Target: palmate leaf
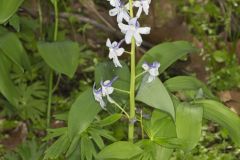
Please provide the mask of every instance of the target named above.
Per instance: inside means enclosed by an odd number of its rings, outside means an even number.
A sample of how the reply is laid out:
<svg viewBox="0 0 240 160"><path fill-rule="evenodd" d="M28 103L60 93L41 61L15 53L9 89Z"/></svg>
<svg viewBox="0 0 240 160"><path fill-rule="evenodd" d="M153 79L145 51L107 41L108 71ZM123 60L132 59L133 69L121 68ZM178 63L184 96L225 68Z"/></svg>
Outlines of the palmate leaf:
<svg viewBox="0 0 240 160"><path fill-rule="evenodd" d="M146 104L154 108L159 109L169 114L175 121L175 111L172 100L168 93L166 89L160 80L157 78L153 81L151 83L147 83L145 77L142 82L136 97L136 101L137 100Z"/></svg>
<svg viewBox="0 0 240 160"><path fill-rule="evenodd" d="M194 148L197 144L201 136L202 121L203 115L203 109L201 105L191 105L187 103L179 103L179 104L176 109L176 127L177 137L182 140L183 144L182 145L182 149L185 149L183 150L188 151Z"/></svg>
<svg viewBox="0 0 240 160"><path fill-rule="evenodd" d="M207 119L213 121L217 123L221 126L227 130L229 135L235 143L239 146L240 146L240 119L237 114L236 114L233 112L228 108L221 103L218 102L213 100L201 100L197 101L193 101L197 104L199 104L203 106L204 110L203 110L204 112L203 117Z"/></svg>
<svg viewBox="0 0 240 160"><path fill-rule="evenodd" d="M175 42L169 42L160 44L154 47L145 53L138 63L137 68L137 72L138 74L142 72L142 68L141 67L144 62L153 63L151 62L157 61L161 63L161 68L160 66L159 72L161 73L164 71L171 65L179 59L189 53L195 52L197 51L196 48L192 46L189 42L183 41L177 41Z"/></svg>
<svg viewBox="0 0 240 160"><path fill-rule="evenodd" d="M62 136L57 139L59 140L57 140L46 150L45 154L44 159L55 159L59 157L62 153L66 152L70 145L70 140L68 136L68 132L66 131Z"/></svg>
<svg viewBox="0 0 240 160"><path fill-rule="evenodd" d="M37 46L38 46L38 49L39 53L48 65L54 70L60 73L62 73L66 75L71 78L72 78L76 70L78 65L78 61L80 49L77 43L69 41L65 41L61 42L54 42L50 43L44 42L39 42Z"/></svg>
<svg viewBox="0 0 240 160"><path fill-rule="evenodd" d="M18 9L23 2L25 0L1 0L0 3L0 24L2 24L6 22Z"/></svg>
<svg viewBox="0 0 240 160"><path fill-rule="evenodd" d="M95 100L91 88L90 88L86 90L86 91L79 95L79 96L76 100L71 107L69 114L68 122L68 126L69 136L71 140L77 135L79 135L87 129L96 116L101 110L101 108L99 105Z"/></svg>

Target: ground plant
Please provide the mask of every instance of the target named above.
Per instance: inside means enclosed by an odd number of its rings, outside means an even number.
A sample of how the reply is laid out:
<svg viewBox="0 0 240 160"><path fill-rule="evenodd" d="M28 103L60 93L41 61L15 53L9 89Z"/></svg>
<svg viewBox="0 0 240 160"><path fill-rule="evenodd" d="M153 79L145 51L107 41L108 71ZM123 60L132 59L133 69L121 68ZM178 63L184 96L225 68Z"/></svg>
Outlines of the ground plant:
<svg viewBox="0 0 240 160"><path fill-rule="evenodd" d="M169 67L190 54L198 54L202 51L189 41L182 41L164 42L153 46L138 58L137 53L145 42L144 37L151 33L151 26L140 23L143 16L147 17L151 10L151 0L105 0L108 9L108 17L113 17L116 24L114 31L120 33L118 39L106 38L105 43L101 45L94 51L82 42L77 41L77 37L70 39L70 35L77 36L73 26L77 20L60 12L62 8L67 11L72 10L66 5L74 1L54 0L44 1L45 7L50 7L52 12L50 12L51 22L46 26L44 14L43 1L36 1L38 15L40 18L36 20L36 16L25 8L20 8L23 4L27 5L25 0L0 0L0 79L1 133L0 140L7 148L1 147L2 158L8 160L64 160L135 160L212 159L238 159L240 142L240 117L223 104L202 81L193 76L181 75L162 79ZM216 138L213 134L208 132L208 127L220 129L221 133L216 133L222 144L218 150L225 150L225 144L231 144L230 151L220 156L218 151L207 152L205 147L201 145ZM85 24L76 31L85 38L86 31L95 27ZM64 17L73 32L67 31L60 18ZM108 55L100 59L95 53L102 50ZM214 57L219 61L223 53L217 50ZM11 132L9 141L6 135L12 128L16 128ZM94 39L102 36L98 33L94 33ZM90 2L80 1L85 5ZM31 14L28 18L23 14ZM232 63L231 58L226 64ZM18 143L17 148L13 143ZM18 15L18 11L24 12Z"/></svg>

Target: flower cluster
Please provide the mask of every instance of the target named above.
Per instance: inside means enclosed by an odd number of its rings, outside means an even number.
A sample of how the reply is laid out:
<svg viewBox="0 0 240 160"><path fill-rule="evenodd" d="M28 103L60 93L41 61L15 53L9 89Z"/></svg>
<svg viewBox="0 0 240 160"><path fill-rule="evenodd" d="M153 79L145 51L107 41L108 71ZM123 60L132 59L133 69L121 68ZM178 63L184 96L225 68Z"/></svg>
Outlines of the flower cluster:
<svg viewBox="0 0 240 160"><path fill-rule="evenodd" d="M107 0L113 8L109 11L109 15L112 16L116 16L117 18L118 25L121 31L125 36L120 42L113 41L113 42L108 38L106 42L106 45L109 49L109 56L108 54L109 59L113 61L115 67L119 67L121 68L122 66L118 58L123 55L124 52L126 52L124 48L121 47L124 41L127 45L132 43L132 39L134 39L137 46L141 46L142 42L143 42L141 34L142 35L151 33L150 32L151 28L149 27L141 27L139 21L138 23L138 19L141 15L143 11L147 16L149 12L149 8L151 1L152 0L139 0L133 1L131 6L128 2L127 4L125 4L120 0ZM103 99L103 97L107 97L107 100L111 103L115 102L112 99L109 95L113 93L114 89L112 86L113 81L117 80L114 78L112 81L108 80L104 82L101 82L101 87L98 89L96 89L95 83L93 88L93 92L95 99L95 100L99 102L102 108L105 108L106 104ZM160 63L156 62L153 62L153 64L144 63L142 66L143 70L144 68L144 73L148 73L148 78L147 82L149 83L155 79L159 74L158 69L160 67ZM135 17L131 17L129 13L130 7L130 6L137 8L137 12Z"/></svg>

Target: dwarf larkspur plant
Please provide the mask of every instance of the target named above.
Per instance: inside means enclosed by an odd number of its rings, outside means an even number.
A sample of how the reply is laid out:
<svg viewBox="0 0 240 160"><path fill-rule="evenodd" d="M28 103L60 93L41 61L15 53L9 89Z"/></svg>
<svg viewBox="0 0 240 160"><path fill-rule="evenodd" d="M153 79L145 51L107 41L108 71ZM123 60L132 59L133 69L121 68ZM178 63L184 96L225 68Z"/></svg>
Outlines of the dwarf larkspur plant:
<svg viewBox="0 0 240 160"><path fill-rule="evenodd" d="M106 39L106 47L108 50L108 62L99 63L95 69L95 82L92 88L88 89L81 94L72 105L67 120L67 127L56 129L52 129L46 139L49 140L55 137L59 137L53 145L46 150L45 159L57 159L62 154L68 159L95 160L106 160L110 159L123 160L168 160L175 149L179 149L188 152L196 146L201 136L202 122L203 118L214 121L225 127L231 137L236 144L240 145L240 121L239 117L217 101L217 99L202 82L191 76L179 76L168 79L164 83L159 79L159 75L163 73L168 67L179 59L196 50L190 43L184 41L170 42L157 45L145 53L136 64L136 57L137 47L142 47L143 41L142 35L150 34L151 28L140 25L139 21L140 15L147 16L150 12L150 6L151 0L131 0L127 1L119 0L107 0L111 7L109 15L117 19L119 30L123 33L123 37L119 40ZM53 68L71 77L72 72L66 72L65 67L61 68ZM46 43L42 48L40 44L39 50L44 54L44 49L50 46ZM130 62L126 63L122 60L127 56L130 56ZM124 135L126 130L128 134L128 137ZM113 127L104 128L113 124ZM72 44L69 48L75 47ZM124 53L126 56L122 57Z"/></svg>

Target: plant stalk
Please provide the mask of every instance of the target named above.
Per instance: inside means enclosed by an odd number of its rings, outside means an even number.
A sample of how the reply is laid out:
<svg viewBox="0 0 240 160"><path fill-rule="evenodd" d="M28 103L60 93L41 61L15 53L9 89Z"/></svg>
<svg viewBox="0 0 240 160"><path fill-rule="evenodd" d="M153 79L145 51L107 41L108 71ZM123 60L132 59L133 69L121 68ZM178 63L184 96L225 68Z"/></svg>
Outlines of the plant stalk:
<svg viewBox="0 0 240 160"><path fill-rule="evenodd" d="M128 138L130 142L133 142L134 138L134 130L135 112L135 52L136 48L135 44L135 40L136 39L132 38L131 45L131 69L130 92L130 106L129 123ZM130 15L132 19L133 17L133 11L132 0L129 0Z"/></svg>
<svg viewBox="0 0 240 160"><path fill-rule="evenodd" d="M47 114L47 128L51 127L50 126L51 118L51 106L52 102L53 86L53 71L50 67L49 79L49 83L48 98ZM53 40L54 42L57 41L58 31L58 25L59 21L58 14L58 7L57 0L55 0L53 5L54 5L55 20L54 33L54 38Z"/></svg>

